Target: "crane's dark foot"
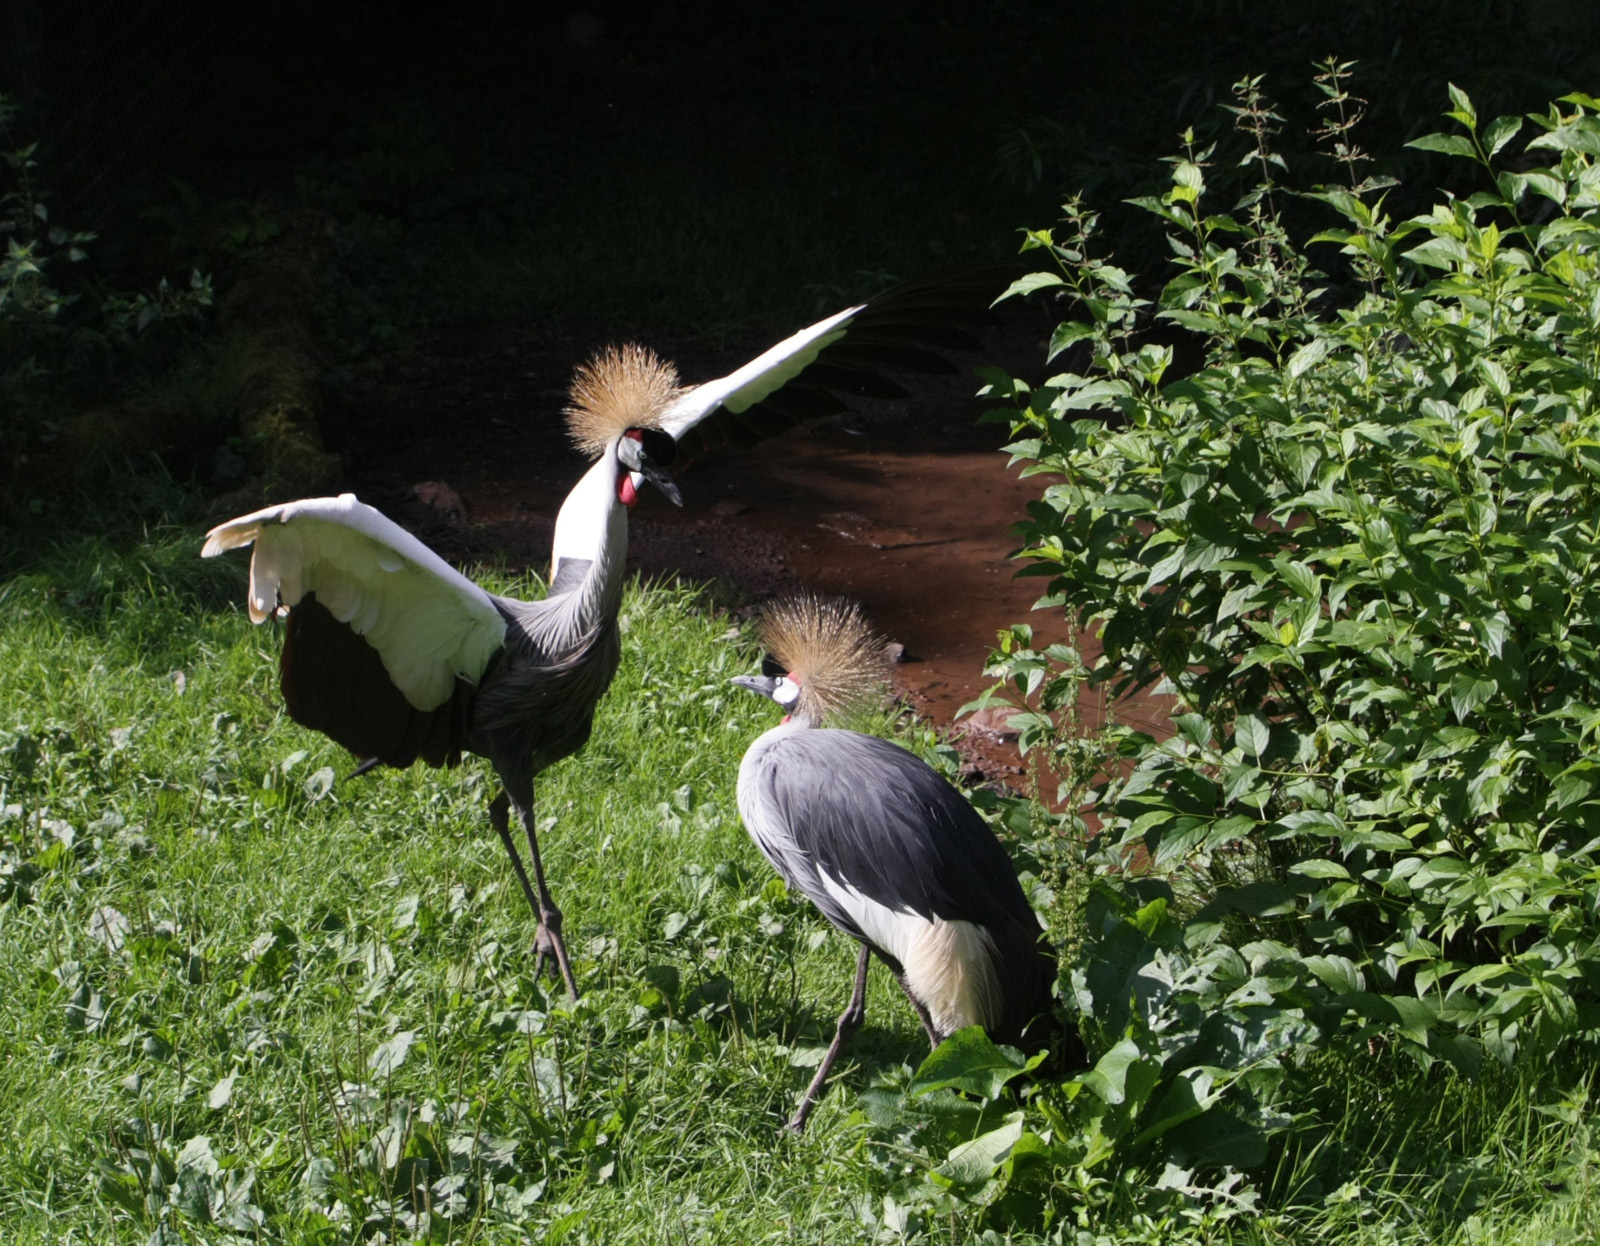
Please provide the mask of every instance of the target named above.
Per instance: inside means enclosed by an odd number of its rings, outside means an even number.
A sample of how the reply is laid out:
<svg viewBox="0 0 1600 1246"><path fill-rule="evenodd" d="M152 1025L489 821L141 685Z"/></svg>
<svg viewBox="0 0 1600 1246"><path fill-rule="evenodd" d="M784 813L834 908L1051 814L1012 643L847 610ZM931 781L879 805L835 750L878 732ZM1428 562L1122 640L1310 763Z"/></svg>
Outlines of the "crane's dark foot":
<svg viewBox="0 0 1600 1246"><path fill-rule="evenodd" d="M548 961L552 976L560 975L572 999L577 1000L579 995L561 931L563 920L563 914L552 906L542 911L534 942L536 957L535 978L543 977Z"/></svg>

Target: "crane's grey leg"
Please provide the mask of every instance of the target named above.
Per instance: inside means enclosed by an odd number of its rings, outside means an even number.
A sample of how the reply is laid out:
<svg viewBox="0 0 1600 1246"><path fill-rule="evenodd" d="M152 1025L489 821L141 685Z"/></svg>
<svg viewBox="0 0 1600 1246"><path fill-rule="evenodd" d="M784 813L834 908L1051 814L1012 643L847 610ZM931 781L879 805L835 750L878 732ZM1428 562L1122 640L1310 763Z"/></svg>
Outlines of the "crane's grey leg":
<svg viewBox="0 0 1600 1246"><path fill-rule="evenodd" d="M858 961L853 993L847 1008L839 1015L835 1036L794 1114L784 1128L795 1135L802 1133L826 1078L844 1043L863 1023L865 1012L864 999L871 952L867 945L862 945Z"/></svg>
<svg viewBox="0 0 1600 1246"><path fill-rule="evenodd" d="M562 914L553 902L544 875L532 819L531 790L527 803L515 801L508 790L503 790L490 804L491 821L507 849L527 900L540 921L535 941L537 956L535 976L542 976L547 955L554 961L572 998L577 999L579 994L561 935ZM509 807L514 803L527 836L537 883L537 894L531 885L509 828Z"/></svg>
<svg viewBox="0 0 1600 1246"><path fill-rule="evenodd" d="M927 1009L911 990L902 972L895 975L896 980L921 1021L932 1048L936 1048L945 1036L940 1034L934 1025Z"/></svg>

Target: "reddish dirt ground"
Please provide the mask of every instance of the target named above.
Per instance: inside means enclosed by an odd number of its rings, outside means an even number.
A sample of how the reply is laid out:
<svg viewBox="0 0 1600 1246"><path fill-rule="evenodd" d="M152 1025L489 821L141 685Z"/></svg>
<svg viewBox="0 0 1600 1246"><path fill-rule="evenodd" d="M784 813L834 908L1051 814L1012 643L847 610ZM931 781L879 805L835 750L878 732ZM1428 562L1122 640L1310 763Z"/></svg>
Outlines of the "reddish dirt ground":
<svg viewBox="0 0 1600 1246"><path fill-rule="evenodd" d="M686 502L681 511L649 489L632 515L629 564L647 575L676 575L721 587L724 597L743 601L797 586L858 597L884 634L905 647L896 687L917 712L948 730L959 707L991 684L981 673L998 631L1014 621L1031 622L1039 643L1072 640L1072 630L1058 612L1031 612L1045 581L1016 577L1014 523L1042 486L1007 467L1004 426L980 424L973 365L993 362L1035 379L1042 375L1045 325L1018 319L989 333L983 354L961 361L960 376L899 376L912 396L898 401L853 401L850 412L811 424L749 450L719 450L676 473ZM555 513L586 464L567 444L561 414L572 369L609 338L602 335L557 337L462 328L432 334L411 361L358 384L327 431L346 462L350 488L403 521L449 557L497 558L546 572ZM977 771L1022 786L1024 771L1001 710L958 724L952 737ZM767 343L712 354L668 341L650 341L691 383L728 373ZM1146 699L1120 708L1120 716L1156 729L1165 715ZM1099 651L1094 637L1076 637L1090 661ZM1100 707L1084 705L1087 721Z"/></svg>

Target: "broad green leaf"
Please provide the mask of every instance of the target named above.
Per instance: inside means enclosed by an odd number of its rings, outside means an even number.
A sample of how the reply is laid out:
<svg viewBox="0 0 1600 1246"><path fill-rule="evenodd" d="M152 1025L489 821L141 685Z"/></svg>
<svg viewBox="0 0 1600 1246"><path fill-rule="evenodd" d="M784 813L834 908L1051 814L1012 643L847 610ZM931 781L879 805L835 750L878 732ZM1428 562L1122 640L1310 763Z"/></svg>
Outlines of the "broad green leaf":
<svg viewBox="0 0 1600 1246"><path fill-rule="evenodd" d="M1514 972L1511 966L1501 963L1491 963L1474 967L1455 978L1449 985L1449 993L1455 994L1471 988L1500 980Z"/></svg>
<svg viewBox="0 0 1600 1246"><path fill-rule="evenodd" d="M1290 872L1301 876L1318 879L1350 879L1349 871L1340 863L1324 858L1311 858L1296 863L1290 867Z"/></svg>
<svg viewBox="0 0 1600 1246"><path fill-rule="evenodd" d="M1096 1063L1094 1068L1080 1079L1084 1087L1106 1104L1115 1106L1124 1103L1129 1069L1145 1059L1136 1043L1131 1039L1124 1039L1107 1051Z"/></svg>
<svg viewBox="0 0 1600 1246"><path fill-rule="evenodd" d="M987 1180L1007 1157L1022 1135L1024 1127L1024 1113L1020 1109L1008 1115L1001 1126L954 1148L935 1171L950 1182L965 1186L975 1185Z"/></svg>
<svg viewBox="0 0 1600 1246"><path fill-rule="evenodd" d="M1035 272L1014 280L1000 296L995 299L996 303L1012 297L1032 293L1039 290L1057 288L1066 284L1063 278L1058 274L1043 272Z"/></svg>
<svg viewBox="0 0 1600 1246"><path fill-rule="evenodd" d="M1078 341L1093 337L1096 331L1095 326L1081 322L1063 322L1057 326L1052 336L1046 358L1047 362L1052 361L1062 352Z"/></svg>
<svg viewBox="0 0 1600 1246"><path fill-rule="evenodd" d="M1476 159L1476 152L1470 140L1462 136L1434 133L1407 142L1405 146L1422 150L1436 152L1454 156Z"/></svg>
<svg viewBox="0 0 1600 1246"><path fill-rule="evenodd" d="M1284 580L1293 591L1304 600L1311 601L1321 600L1321 580L1314 570L1305 563L1281 558L1276 565Z"/></svg>
<svg viewBox="0 0 1600 1246"><path fill-rule="evenodd" d="M1303 963L1319 981L1338 994L1347 994L1366 990L1366 982L1359 969L1346 957L1335 955L1315 955L1303 957Z"/></svg>
<svg viewBox="0 0 1600 1246"><path fill-rule="evenodd" d="M1213 740L1213 733L1210 724L1201 714L1182 714L1173 719L1173 726L1181 737L1198 747L1203 748L1209 747Z"/></svg>
<svg viewBox="0 0 1600 1246"><path fill-rule="evenodd" d="M1328 356L1331 341L1325 337L1317 337L1296 350L1289 359L1285 369L1290 380L1297 379Z"/></svg>
<svg viewBox="0 0 1600 1246"><path fill-rule="evenodd" d="M1497 686L1493 680L1487 677L1464 671L1451 679L1450 690L1451 708L1458 720L1464 721L1471 713L1490 701L1497 691Z"/></svg>
<svg viewBox="0 0 1600 1246"><path fill-rule="evenodd" d="M1013 1048L994 1044L980 1026L970 1026L957 1031L938 1046L919 1066L908 1090L910 1095L921 1096L945 1089L955 1089L987 1099L995 1098L1007 1082L1037 1066L1040 1057L1027 1058Z"/></svg>
<svg viewBox="0 0 1600 1246"><path fill-rule="evenodd" d="M1307 809L1288 814L1279 820L1279 825L1287 831L1296 833L1343 837L1348 831L1347 824L1337 814L1322 810Z"/></svg>
<svg viewBox="0 0 1600 1246"><path fill-rule="evenodd" d="M414 1031L401 1031L376 1048L369 1060L369 1068L376 1077L385 1078L397 1071L405 1063L407 1056L415 1041L416 1036Z"/></svg>
<svg viewBox="0 0 1600 1246"><path fill-rule="evenodd" d="M1521 116L1508 115L1498 117L1484 130L1483 142L1488 155L1492 158L1519 132L1523 124Z"/></svg>
<svg viewBox="0 0 1600 1246"><path fill-rule="evenodd" d="M1471 872L1471 866L1458 858L1447 856L1427 858L1411 878L1412 885L1419 888L1440 881L1457 879Z"/></svg>
<svg viewBox="0 0 1600 1246"><path fill-rule="evenodd" d="M1435 237L1403 253L1405 257L1416 263L1442 269L1455 269L1465 266L1469 259L1466 247L1459 239L1448 237Z"/></svg>
<svg viewBox="0 0 1600 1246"><path fill-rule="evenodd" d="M217 1110L227 1106L231 1100L237 1073L231 1073L218 1081L213 1087L208 1096L208 1107Z"/></svg>
<svg viewBox="0 0 1600 1246"><path fill-rule="evenodd" d="M1262 715L1253 712L1240 716L1235 722L1235 743L1247 757L1259 757L1269 748L1270 738L1270 726Z"/></svg>
<svg viewBox="0 0 1600 1246"><path fill-rule="evenodd" d="M1183 1123L1203 1114L1213 1106L1221 1096L1221 1090L1215 1086L1216 1077L1213 1070L1202 1065L1180 1072L1154 1110L1154 1120L1131 1142L1131 1149L1137 1149L1162 1136Z"/></svg>

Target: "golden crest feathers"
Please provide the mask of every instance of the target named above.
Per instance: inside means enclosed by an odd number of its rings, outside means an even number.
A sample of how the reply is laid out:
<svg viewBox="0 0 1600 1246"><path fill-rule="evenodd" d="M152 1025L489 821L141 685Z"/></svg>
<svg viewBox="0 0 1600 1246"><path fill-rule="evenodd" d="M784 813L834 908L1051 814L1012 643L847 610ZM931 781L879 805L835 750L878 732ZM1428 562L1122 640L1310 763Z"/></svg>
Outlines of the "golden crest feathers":
<svg viewBox="0 0 1600 1246"><path fill-rule="evenodd" d="M857 601L802 593L771 603L764 609L759 631L763 644L801 689L799 712L814 720L860 707L882 695L888 682L890 665L884 639L869 623Z"/></svg>
<svg viewBox="0 0 1600 1246"><path fill-rule="evenodd" d="M618 435L630 428L659 427L659 414L680 392L677 370L645 347L631 344L607 347L576 371L569 392L569 404L565 410L569 432L576 446L592 458L598 458Z"/></svg>

